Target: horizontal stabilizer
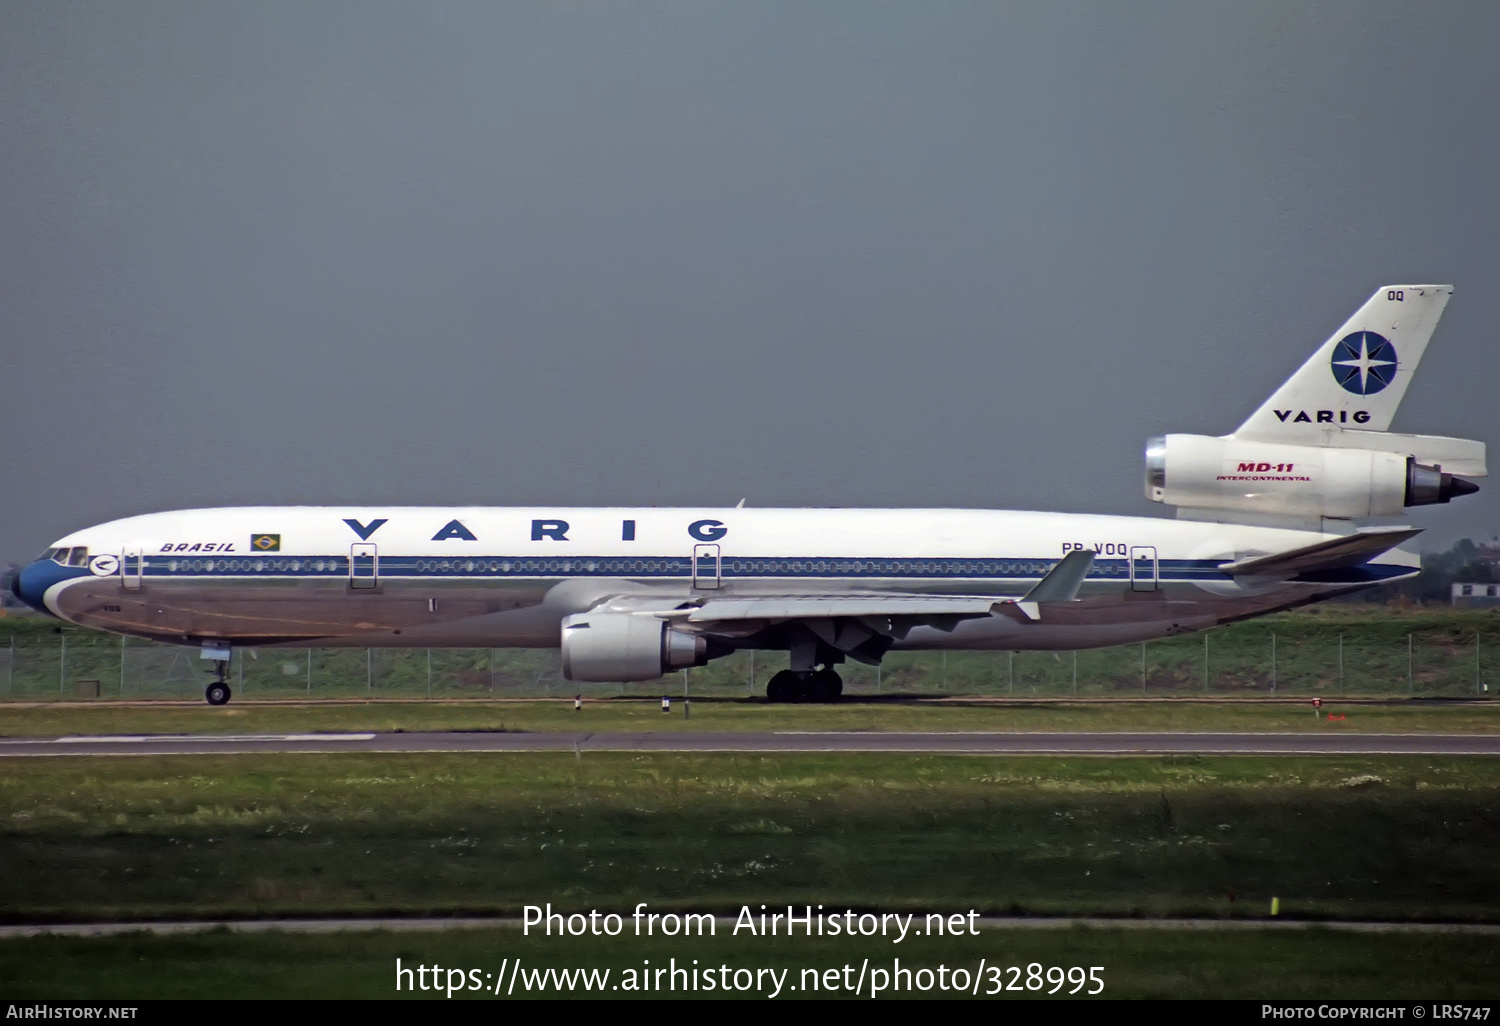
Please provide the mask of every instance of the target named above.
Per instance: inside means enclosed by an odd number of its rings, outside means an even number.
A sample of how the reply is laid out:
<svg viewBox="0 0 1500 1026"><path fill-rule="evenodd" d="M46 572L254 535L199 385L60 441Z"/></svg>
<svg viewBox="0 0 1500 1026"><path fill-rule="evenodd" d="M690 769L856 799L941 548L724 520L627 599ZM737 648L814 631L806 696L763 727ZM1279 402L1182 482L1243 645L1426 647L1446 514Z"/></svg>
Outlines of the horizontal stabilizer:
<svg viewBox="0 0 1500 1026"><path fill-rule="evenodd" d="M1362 564L1422 532L1419 528L1397 527L1361 530L1352 534L1281 553L1244 559L1221 565L1220 569L1234 576L1290 578L1313 571L1352 567Z"/></svg>
<svg viewBox="0 0 1500 1026"><path fill-rule="evenodd" d="M1336 433L1329 433L1325 444L1339 448L1353 448L1387 452L1406 453L1423 465L1438 466L1446 473L1468 477L1487 477L1486 446L1482 441L1446 437L1357 430L1343 430Z"/></svg>
<svg viewBox="0 0 1500 1026"><path fill-rule="evenodd" d="M1063 601L1073 601L1090 569L1095 553L1088 549L1076 549L1069 553L1042 578L1020 601L1033 603Z"/></svg>

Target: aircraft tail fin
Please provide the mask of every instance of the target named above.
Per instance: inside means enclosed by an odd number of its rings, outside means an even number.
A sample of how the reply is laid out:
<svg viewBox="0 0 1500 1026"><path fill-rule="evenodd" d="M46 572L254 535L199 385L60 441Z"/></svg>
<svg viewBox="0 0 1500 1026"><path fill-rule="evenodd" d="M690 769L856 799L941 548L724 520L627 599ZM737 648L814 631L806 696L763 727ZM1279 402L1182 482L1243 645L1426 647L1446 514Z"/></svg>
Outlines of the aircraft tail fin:
<svg viewBox="0 0 1500 1026"><path fill-rule="evenodd" d="M1393 285L1381 287L1234 433L1234 437L1338 446L1341 431L1385 432L1388 428L1453 291L1452 285Z"/></svg>

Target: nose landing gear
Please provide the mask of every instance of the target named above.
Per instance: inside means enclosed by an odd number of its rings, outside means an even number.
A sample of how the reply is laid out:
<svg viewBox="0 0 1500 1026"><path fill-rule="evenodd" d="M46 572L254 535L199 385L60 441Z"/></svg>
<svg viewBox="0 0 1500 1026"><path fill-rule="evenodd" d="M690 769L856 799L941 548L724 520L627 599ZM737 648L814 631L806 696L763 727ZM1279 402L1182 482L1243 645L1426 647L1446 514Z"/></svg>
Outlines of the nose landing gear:
<svg viewBox="0 0 1500 1026"><path fill-rule="evenodd" d="M227 704L232 696L231 690L227 683L226 678L229 663L227 658L213 660L213 671L215 679L208 685L205 691L206 701L212 706L221 706Z"/></svg>

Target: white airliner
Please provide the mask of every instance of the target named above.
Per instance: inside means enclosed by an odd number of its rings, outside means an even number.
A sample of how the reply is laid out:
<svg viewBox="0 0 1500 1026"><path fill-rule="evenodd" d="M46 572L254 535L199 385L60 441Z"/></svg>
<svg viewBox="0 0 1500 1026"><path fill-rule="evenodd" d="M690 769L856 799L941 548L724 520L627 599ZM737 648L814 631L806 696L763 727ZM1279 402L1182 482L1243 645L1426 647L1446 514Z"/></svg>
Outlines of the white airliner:
<svg viewBox="0 0 1500 1026"><path fill-rule="evenodd" d="M1177 519L946 509L263 507L192 510L132 517L68 534L19 574L13 590L27 604L70 622L141 638L201 647L218 672L205 697L215 705L230 700L224 673L232 646L463 647L561 647L563 672L572 681L640 681L746 648L787 650L791 667L768 682L770 701L833 700L843 688L835 668L847 659L875 665L891 649L1081 649L1164 637L1294 607L1416 574L1420 559L1396 547L1419 532L1407 527L1355 527L1359 518L1384 517L1478 490L1466 478L1486 475L1485 446L1475 441L1387 431L1453 288L1442 284L1383 287L1234 433L1221 437L1170 434L1147 442L1145 487L1149 499L1177 506Z"/></svg>

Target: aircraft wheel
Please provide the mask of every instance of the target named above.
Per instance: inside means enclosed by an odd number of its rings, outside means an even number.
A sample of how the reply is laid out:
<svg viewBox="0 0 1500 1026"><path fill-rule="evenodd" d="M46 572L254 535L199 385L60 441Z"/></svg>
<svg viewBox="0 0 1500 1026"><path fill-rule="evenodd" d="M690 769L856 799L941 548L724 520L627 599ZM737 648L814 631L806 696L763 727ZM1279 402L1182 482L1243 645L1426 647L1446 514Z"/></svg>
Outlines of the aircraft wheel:
<svg viewBox="0 0 1500 1026"><path fill-rule="evenodd" d="M228 685L222 682L213 682L206 687L205 696L209 705L220 706L227 704L231 697L231 691Z"/></svg>
<svg viewBox="0 0 1500 1026"><path fill-rule="evenodd" d="M773 675L767 685L767 697L770 702L776 703L796 701L799 697L799 683L798 675L789 670L783 670Z"/></svg>
<svg viewBox="0 0 1500 1026"><path fill-rule="evenodd" d="M812 674L807 683L807 696L810 701L821 703L830 703L838 700L842 692L842 681L839 675L831 670L822 670Z"/></svg>

